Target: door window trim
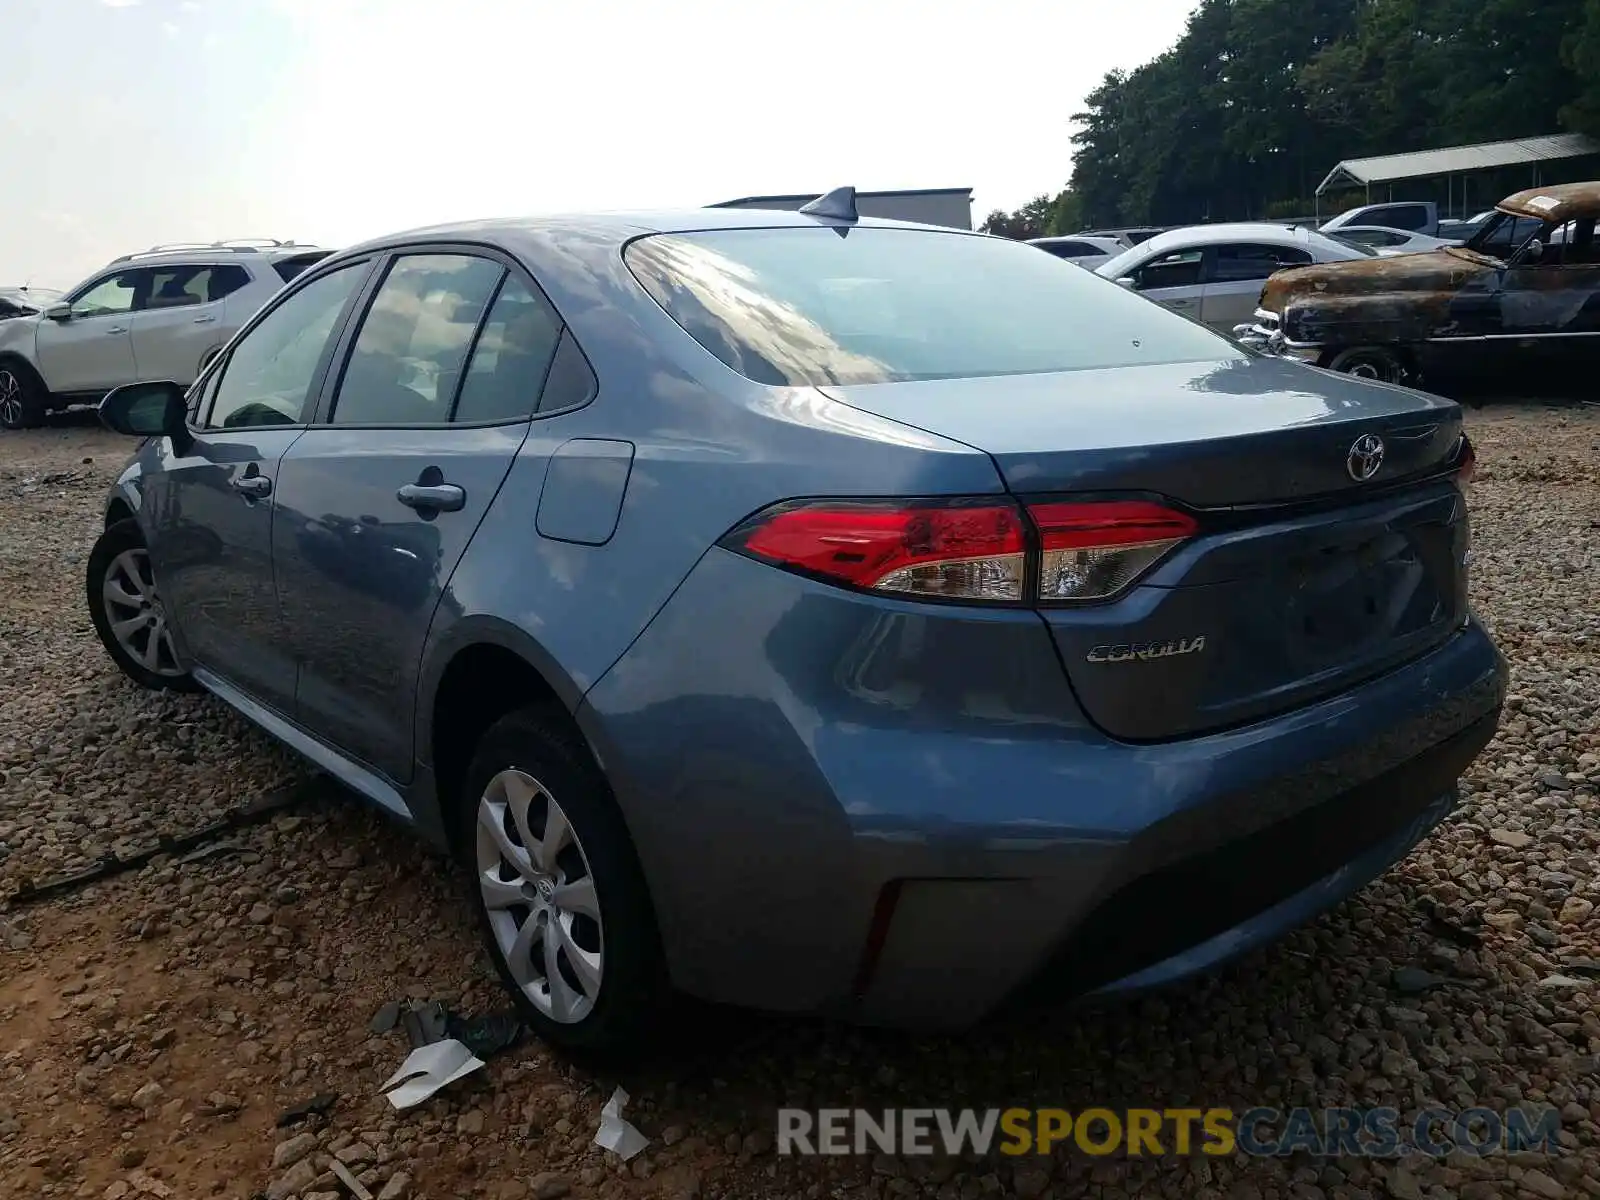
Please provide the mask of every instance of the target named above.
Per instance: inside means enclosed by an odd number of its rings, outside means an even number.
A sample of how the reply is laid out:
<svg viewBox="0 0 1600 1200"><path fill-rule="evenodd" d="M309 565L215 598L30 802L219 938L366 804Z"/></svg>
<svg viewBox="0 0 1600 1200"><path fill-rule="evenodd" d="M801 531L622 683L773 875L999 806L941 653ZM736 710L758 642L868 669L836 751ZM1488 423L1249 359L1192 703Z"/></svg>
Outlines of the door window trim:
<svg viewBox="0 0 1600 1200"><path fill-rule="evenodd" d="M355 302L369 284L376 255L364 255L349 259L325 259L300 274L257 311L227 342L191 385L192 389L204 388L214 376L218 381L229 365L235 347L275 310L316 280L344 269L354 268L363 272L335 321L333 334L323 351L307 391L308 408L303 407L302 416L316 413L321 391L326 381L327 374L348 327ZM214 389L202 411L196 411L186 422L189 431L196 436L253 432L262 426L245 426L235 430L211 428L208 424L217 397ZM271 425L272 429L305 429L307 421L291 424Z"/></svg>
<svg viewBox="0 0 1600 1200"><path fill-rule="evenodd" d="M532 411L525 415L474 421L337 423L331 420L333 405L347 369L354 343L378 292L396 260L406 256L451 255L477 257L494 262L506 272L498 282L475 327L449 409L453 415L481 335L496 299L512 277L553 312L560 326L555 341L558 352L564 338L569 338L593 376L593 365L558 307L525 267L515 257L497 246L465 241L429 241L382 248L374 252L378 263L357 295L358 318L347 318L334 348L335 370L331 368L320 378L318 397L306 429L369 430L413 430L476 429L525 424L581 410L594 400L545 412L537 410L555 358L546 366L545 379Z"/></svg>

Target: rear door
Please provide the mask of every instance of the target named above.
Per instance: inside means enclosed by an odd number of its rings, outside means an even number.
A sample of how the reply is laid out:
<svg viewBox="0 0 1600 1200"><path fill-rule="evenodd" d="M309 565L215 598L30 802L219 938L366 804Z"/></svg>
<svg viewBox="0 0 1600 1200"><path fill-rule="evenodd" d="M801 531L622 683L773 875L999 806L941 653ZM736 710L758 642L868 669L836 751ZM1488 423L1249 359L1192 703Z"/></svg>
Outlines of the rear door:
<svg viewBox="0 0 1600 1200"><path fill-rule="evenodd" d="M295 663L285 647L273 583L272 527L279 518L276 488L278 460L304 429L319 381L328 369L337 335L371 262L359 261L308 282L248 329L198 390L191 444L181 451L169 441L161 469L143 474L144 512L156 577L188 658L285 715L293 710Z"/></svg>
<svg viewBox="0 0 1600 1200"><path fill-rule="evenodd" d="M1309 252L1297 248L1253 243L1232 243L1211 247L1207 252L1200 316L1204 323L1223 332L1230 332L1237 325L1252 320L1263 282L1278 270L1310 263L1314 260Z"/></svg>
<svg viewBox="0 0 1600 1200"><path fill-rule="evenodd" d="M42 320L37 328L36 355L47 386L56 393L102 392L137 379L131 335L132 317L149 291L150 273L146 267L111 272L85 285L69 298L70 316L64 320Z"/></svg>
<svg viewBox="0 0 1600 1200"><path fill-rule="evenodd" d="M1133 272L1133 286L1140 294L1177 312L1199 319L1201 307L1204 252L1199 248L1176 250L1149 260Z"/></svg>
<svg viewBox="0 0 1600 1200"><path fill-rule="evenodd" d="M222 319L226 297L248 286L252 278L245 267L236 263L199 264L152 267L151 282L144 306L134 314L131 324L134 356L139 380L167 379L186 385L196 378L206 357L226 339Z"/></svg>
<svg viewBox="0 0 1600 1200"><path fill-rule="evenodd" d="M274 555L288 647L298 660L297 717L309 730L398 783L411 779L415 685L427 629L450 576L503 481L528 431L562 326L553 309L521 270L482 251L439 246L392 256L351 334L342 375L330 382L315 425L294 443L280 465L277 494L282 518L274 526Z"/></svg>

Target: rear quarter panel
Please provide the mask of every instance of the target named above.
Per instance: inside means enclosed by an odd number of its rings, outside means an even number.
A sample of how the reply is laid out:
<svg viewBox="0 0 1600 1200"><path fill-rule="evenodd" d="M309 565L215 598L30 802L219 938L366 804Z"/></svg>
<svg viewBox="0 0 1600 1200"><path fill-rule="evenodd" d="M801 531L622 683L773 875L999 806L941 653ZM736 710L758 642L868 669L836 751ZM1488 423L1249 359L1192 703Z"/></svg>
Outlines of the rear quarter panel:
<svg viewBox="0 0 1600 1200"><path fill-rule="evenodd" d="M581 409L535 421L496 500L450 582L428 639L418 745L426 746L432 691L452 654L478 639L519 645L572 708L643 630L714 541L745 517L770 503L794 497L1002 493L1004 487L987 453L839 403L810 388L770 388L745 380L693 341L638 285L620 257L613 227L564 232L558 245L540 237L510 246L555 303L600 380L597 398ZM587 545L540 536L537 519L551 454L574 437L630 442L635 450L614 532L604 545Z"/></svg>

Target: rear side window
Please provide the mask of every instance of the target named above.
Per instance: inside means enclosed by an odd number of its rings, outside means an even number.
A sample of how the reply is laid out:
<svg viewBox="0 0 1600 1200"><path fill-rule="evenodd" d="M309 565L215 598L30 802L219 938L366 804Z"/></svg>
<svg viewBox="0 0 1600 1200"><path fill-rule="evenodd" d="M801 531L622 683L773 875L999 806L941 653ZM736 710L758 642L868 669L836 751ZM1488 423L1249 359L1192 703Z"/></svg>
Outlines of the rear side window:
<svg viewBox="0 0 1600 1200"><path fill-rule="evenodd" d="M1102 253L1090 244L1077 241L1065 241L1067 242L1047 243L1043 247L1046 251L1058 257L1065 258L1078 258Z"/></svg>
<svg viewBox="0 0 1600 1200"><path fill-rule="evenodd" d="M1292 248L1252 244L1231 244L1215 247L1210 279L1218 283L1263 280L1279 270L1292 266L1308 264L1312 261L1310 254Z"/></svg>
<svg viewBox="0 0 1600 1200"><path fill-rule="evenodd" d="M535 411L563 327L558 317L543 299L535 296L515 278L508 278L497 296L480 333L457 401L453 419L458 422L493 421L529 416Z"/></svg>
<svg viewBox="0 0 1600 1200"><path fill-rule="evenodd" d="M1428 214L1425 206L1413 204L1391 206L1373 210L1364 217L1365 223L1410 231L1420 231L1428 222Z"/></svg>
<svg viewBox="0 0 1600 1200"><path fill-rule="evenodd" d="M285 283L290 282L310 266L330 255L333 251L316 251L281 259L274 263L274 269Z"/></svg>
<svg viewBox="0 0 1600 1200"><path fill-rule="evenodd" d="M629 244L625 260L644 288L691 337L733 369L758 383L812 386L991 376L1183 361L1214 361L1240 357L1222 338L1086 271L1063 272L1029 244L965 234L883 228L798 227L709 231L648 236Z"/></svg>
<svg viewBox="0 0 1600 1200"><path fill-rule="evenodd" d="M363 319L338 390L331 419L333 424L434 424L447 422L474 336L505 271L497 262L473 256L450 254L417 254L396 258Z"/></svg>

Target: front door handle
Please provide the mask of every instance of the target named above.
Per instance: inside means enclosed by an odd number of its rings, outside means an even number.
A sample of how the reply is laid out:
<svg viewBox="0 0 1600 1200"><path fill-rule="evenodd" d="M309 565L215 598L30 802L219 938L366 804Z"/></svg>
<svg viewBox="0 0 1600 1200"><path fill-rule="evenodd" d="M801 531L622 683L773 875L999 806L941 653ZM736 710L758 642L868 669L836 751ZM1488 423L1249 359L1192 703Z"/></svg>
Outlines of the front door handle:
<svg viewBox="0 0 1600 1200"><path fill-rule="evenodd" d="M237 491L249 497L264 497L270 495L272 488L272 483L269 477L259 474L235 476L231 481L231 486Z"/></svg>
<svg viewBox="0 0 1600 1200"><path fill-rule="evenodd" d="M217 316L213 315L208 315L194 318L193 324L207 324L215 322Z"/></svg>
<svg viewBox="0 0 1600 1200"><path fill-rule="evenodd" d="M127 327L111 327L105 330L105 334L109 336L123 334L127 332Z"/></svg>
<svg viewBox="0 0 1600 1200"><path fill-rule="evenodd" d="M397 499L403 504L417 510L458 511L465 505L466 492L459 486L447 484L427 485L414 483L405 485L397 490Z"/></svg>

